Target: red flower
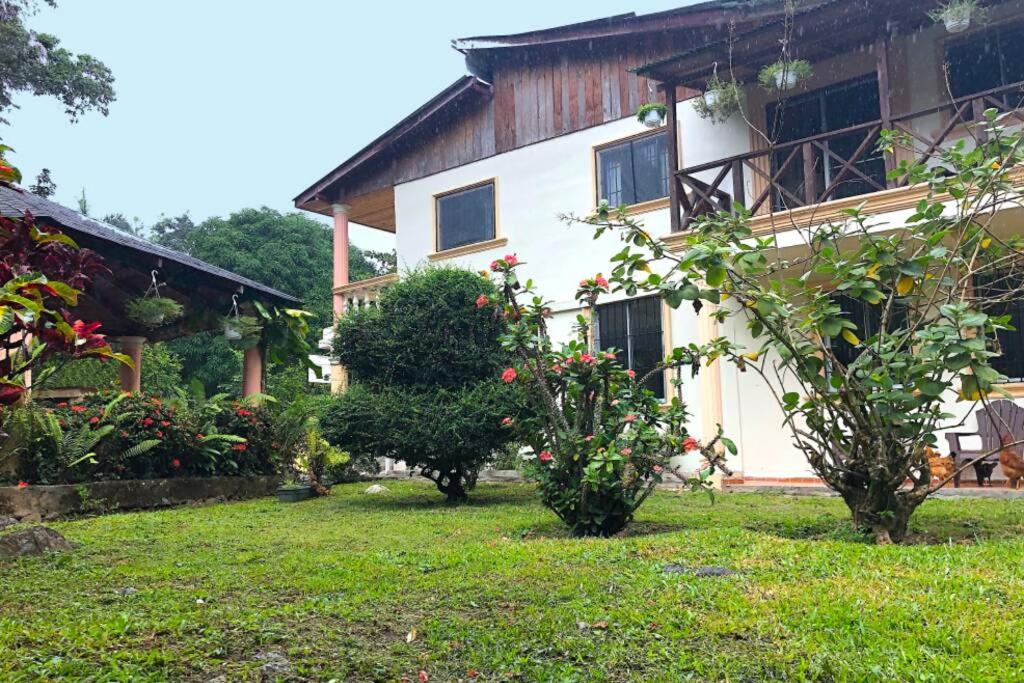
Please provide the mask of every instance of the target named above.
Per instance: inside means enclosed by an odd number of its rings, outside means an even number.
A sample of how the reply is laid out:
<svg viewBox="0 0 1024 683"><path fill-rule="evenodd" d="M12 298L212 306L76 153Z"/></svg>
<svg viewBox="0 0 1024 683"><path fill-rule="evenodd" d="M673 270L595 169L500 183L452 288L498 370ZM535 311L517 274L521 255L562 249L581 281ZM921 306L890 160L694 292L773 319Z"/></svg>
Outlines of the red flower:
<svg viewBox="0 0 1024 683"><path fill-rule="evenodd" d="M620 450L621 455L628 457L633 453L632 449L628 447L625 447L621 449Z"/></svg>
<svg viewBox="0 0 1024 683"><path fill-rule="evenodd" d="M607 279L599 275L594 280L597 286L605 289L609 289L609 283Z"/></svg>
<svg viewBox="0 0 1024 683"><path fill-rule="evenodd" d="M484 294L480 294L476 300L476 305L477 309L482 308L488 304L489 300L488 296Z"/></svg>
<svg viewBox="0 0 1024 683"><path fill-rule="evenodd" d="M181 464L181 462L178 458L174 458L171 462L171 464L172 468L176 469L180 468Z"/></svg>
<svg viewBox="0 0 1024 683"><path fill-rule="evenodd" d="M428 675L425 670L420 670L418 676L420 683L428 683L429 679Z"/></svg>
<svg viewBox="0 0 1024 683"><path fill-rule="evenodd" d="M240 408L236 411L236 415L240 417L244 417L248 416L252 414L251 411L248 410L244 408Z"/></svg>
<svg viewBox="0 0 1024 683"><path fill-rule="evenodd" d="M634 414L628 414L623 417L625 422L630 423L634 422L636 419L636 415Z"/></svg>
<svg viewBox="0 0 1024 683"><path fill-rule="evenodd" d="M687 437L683 442L682 447L685 452L689 452L698 450L702 449L699 441L693 437Z"/></svg>
<svg viewBox="0 0 1024 683"><path fill-rule="evenodd" d="M17 487L19 489L23 489L28 487L29 483L25 481L22 480L18 482Z"/></svg>
<svg viewBox="0 0 1024 683"><path fill-rule="evenodd" d="M594 436L592 435L588 435L584 437L584 441L587 442L589 442L593 440Z"/></svg>
<svg viewBox="0 0 1024 683"><path fill-rule="evenodd" d="M84 412L87 410L85 406L78 404L79 405L74 405L70 407L71 411L79 413Z"/></svg>
<svg viewBox="0 0 1024 683"><path fill-rule="evenodd" d="M100 421L99 417L94 416L89 419L89 423L95 425L99 423Z"/></svg>
<svg viewBox="0 0 1024 683"><path fill-rule="evenodd" d="M67 408L69 403L65 402L61 402L56 404L56 408L61 409Z"/></svg>
<svg viewBox="0 0 1024 683"><path fill-rule="evenodd" d="M158 439L162 439L163 437L163 432L159 430L157 430L155 434Z"/></svg>
<svg viewBox="0 0 1024 683"><path fill-rule="evenodd" d="M497 271L500 269L499 262L500 261L496 260L491 262L490 266L490 270L493 271Z"/></svg>
<svg viewBox="0 0 1024 683"><path fill-rule="evenodd" d="M196 437L198 440L202 440L205 438L203 434L199 433L201 434L197 434Z"/></svg>
<svg viewBox="0 0 1024 683"><path fill-rule="evenodd" d="M501 422L502 427L503 426L507 426L511 424L513 420L509 417L504 417Z"/></svg>
<svg viewBox="0 0 1024 683"><path fill-rule="evenodd" d="M243 451L247 450L247 445L244 443L239 443L232 446L233 450L238 451Z"/></svg>
<svg viewBox="0 0 1024 683"><path fill-rule="evenodd" d="M597 359L588 353L583 353L580 358L580 361L584 363L595 363Z"/></svg>
<svg viewBox="0 0 1024 683"><path fill-rule="evenodd" d="M170 426L170 422L165 420L164 420L160 422L160 424L162 427L166 427Z"/></svg>
<svg viewBox="0 0 1024 683"><path fill-rule="evenodd" d="M517 371L513 368L507 368L502 372L501 379L506 383L510 383L514 382L517 377Z"/></svg>
<svg viewBox="0 0 1024 683"><path fill-rule="evenodd" d="M539 460L543 462L550 462L553 458L552 454L547 450L541 452L538 456Z"/></svg>
<svg viewBox="0 0 1024 683"><path fill-rule="evenodd" d="M655 473L660 473L662 472L664 468L660 465L654 465L654 467L652 468Z"/></svg>
<svg viewBox="0 0 1024 683"><path fill-rule="evenodd" d="M626 373L630 379L635 379L636 374L634 370L630 369L629 368L626 372Z"/></svg>
<svg viewBox="0 0 1024 683"><path fill-rule="evenodd" d="M154 420L149 417L147 417L140 421L142 425L148 427L154 424Z"/></svg>
<svg viewBox="0 0 1024 683"><path fill-rule="evenodd" d="M617 356L613 353L609 352L605 352L602 354L604 358L610 360L614 360Z"/></svg>
<svg viewBox="0 0 1024 683"><path fill-rule="evenodd" d="M129 432L123 430L119 433L122 438L126 438L130 437Z"/></svg>
<svg viewBox="0 0 1024 683"><path fill-rule="evenodd" d="M518 264L518 257L514 254L508 254L510 255L505 255L503 260L507 263L508 266L514 266Z"/></svg>

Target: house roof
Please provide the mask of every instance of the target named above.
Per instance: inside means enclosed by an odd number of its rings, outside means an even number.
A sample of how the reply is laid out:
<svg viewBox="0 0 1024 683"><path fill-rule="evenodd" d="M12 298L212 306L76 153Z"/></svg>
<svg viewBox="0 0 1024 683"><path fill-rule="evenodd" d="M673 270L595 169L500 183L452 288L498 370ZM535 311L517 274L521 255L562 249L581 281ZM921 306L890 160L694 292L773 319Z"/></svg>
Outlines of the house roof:
<svg viewBox="0 0 1024 683"><path fill-rule="evenodd" d="M0 185L0 215L11 217L23 215L27 211L37 218L49 219L67 231L74 238L84 236L94 242L107 243L169 261L218 280L230 288L245 287L277 301L298 304L298 298L180 252L119 230L108 224L94 219L56 203L29 193L19 191Z"/></svg>
<svg viewBox="0 0 1024 683"><path fill-rule="evenodd" d="M414 133L450 107L462 102L468 97L488 97L492 94L490 84L476 77L467 75L461 77L345 161L294 198L295 207L317 211L316 203L344 200L344 197L328 197L330 188L344 178L356 174L396 144Z"/></svg>

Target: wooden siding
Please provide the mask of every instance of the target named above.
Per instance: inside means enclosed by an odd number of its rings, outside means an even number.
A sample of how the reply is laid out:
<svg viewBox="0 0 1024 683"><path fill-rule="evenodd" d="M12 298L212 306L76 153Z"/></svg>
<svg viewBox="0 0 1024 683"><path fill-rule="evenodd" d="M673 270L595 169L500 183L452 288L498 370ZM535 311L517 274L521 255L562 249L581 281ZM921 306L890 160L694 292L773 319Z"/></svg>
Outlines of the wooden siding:
<svg viewBox="0 0 1024 683"><path fill-rule="evenodd" d="M590 43L570 49L542 51L522 51L500 61L494 70L492 94L463 99L421 126L414 135L393 144L390 153L364 166L337 185L337 195L356 206L360 196L538 142L633 115L642 102L661 100L652 83L628 70L678 51L680 46L664 36L637 38L623 52L618 44ZM394 230L394 215L385 217L376 227ZM693 92L681 89L680 100L692 96ZM364 213L379 215L379 206Z"/></svg>

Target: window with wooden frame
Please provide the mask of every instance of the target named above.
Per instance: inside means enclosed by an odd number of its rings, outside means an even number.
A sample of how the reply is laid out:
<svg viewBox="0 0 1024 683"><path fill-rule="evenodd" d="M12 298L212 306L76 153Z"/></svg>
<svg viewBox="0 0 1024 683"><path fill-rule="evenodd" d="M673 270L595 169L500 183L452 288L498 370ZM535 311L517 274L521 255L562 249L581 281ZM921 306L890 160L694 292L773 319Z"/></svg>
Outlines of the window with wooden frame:
<svg viewBox="0 0 1024 683"><path fill-rule="evenodd" d="M436 251L443 251L463 246L495 239L496 233L495 183L493 179L435 196Z"/></svg>
<svg viewBox="0 0 1024 683"><path fill-rule="evenodd" d="M985 312L990 316L1009 316L1009 325L1014 329L997 331L996 335L999 343L1001 355L990 359L990 365L1008 378L1009 382L1024 382L1024 301L1019 298L1004 301L1008 293L1021 286L1024 275L1019 273L993 272L982 275L975 275L973 279L974 296L995 301Z"/></svg>
<svg viewBox="0 0 1024 683"><path fill-rule="evenodd" d="M659 297L642 297L597 306L597 324L596 345L602 349L616 349L618 361L623 365L634 370L638 379L644 377L664 359L662 316L662 304ZM660 399L665 398L664 371L652 375L645 385Z"/></svg>
<svg viewBox="0 0 1024 683"><path fill-rule="evenodd" d="M973 35L965 39L947 43L945 47L945 61L948 66L949 87L954 99L1024 81L1024 25L1017 24L1012 26L1002 26ZM1011 107L1019 104L1020 97L1018 93L1006 97L1015 97L1017 101L1007 102Z"/></svg>
<svg viewBox="0 0 1024 683"><path fill-rule="evenodd" d="M610 206L634 205L667 197L669 188L669 174L668 153L669 135L667 131L662 130L599 147L595 150L597 175L597 201L606 200Z"/></svg>

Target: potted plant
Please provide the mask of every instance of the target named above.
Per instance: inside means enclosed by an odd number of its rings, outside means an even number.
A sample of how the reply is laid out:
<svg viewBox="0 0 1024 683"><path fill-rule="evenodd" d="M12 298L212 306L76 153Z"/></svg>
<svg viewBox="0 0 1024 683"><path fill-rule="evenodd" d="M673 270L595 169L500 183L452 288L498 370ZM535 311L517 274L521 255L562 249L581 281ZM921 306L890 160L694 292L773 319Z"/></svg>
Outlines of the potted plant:
<svg viewBox="0 0 1024 683"><path fill-rule="evenodd" d="M262 332L263 326L256 317L247 315L227 315L222 320L222 326L225 338L229 341L234 342L241 346L246 347L254 345L259 341Z"/></svg>
<svg viewBox="0 0 1024 683"><path fill-rule="evenodd" d="M979 4L978 0L950 0L928 14L934 21L943 23L948 33L959 33L965 31L970 25L972 18L979 19L983 11Z"/></svg>
<svg viewBox="0 0 1024 683"><path fill-rule="evenodd" d="M311 486L303 483L294 478L292 478L282 483L276 490L277 499L281 502L287 503L298 502L311 498L313 494L313 490Z"/></svg>
<svg viewBox="0 0 1024 683"><path fill-rule="evenodd" d="M741 89L735 81L721 81L717 75L712 76L703 95L694 99L693 104L694 109L701 118L709 119L713 122L724 122L739 110L741 105Z"/></svg>
<svg viewBox="0 0 1024 683"><path fill-rule="evenodd" d="M156 328L180 318L183 312L183 306L174 300L166 297L158 296L145 296L132 299L126 303L126 315L132 320L148 328Z"/></svg>
<svg viewBox="0 0 1024 683"><path fill-rule="evenodd" d="M667 109L666 104L655 102L653 103L647 103L642 105L638 108L636 116L638 121L649 128L655 128L661 125L664 121L667 114Z"/></svg>
<svg viewBox="0 0 1024 683"><path fill-rule="evenodd" d="M813 70L808 60L797 59L795 60L780 60L761 69L758 80L762 87L769 90L789 90L795 87L798 82L806 79L813 75Z"/></svg>

